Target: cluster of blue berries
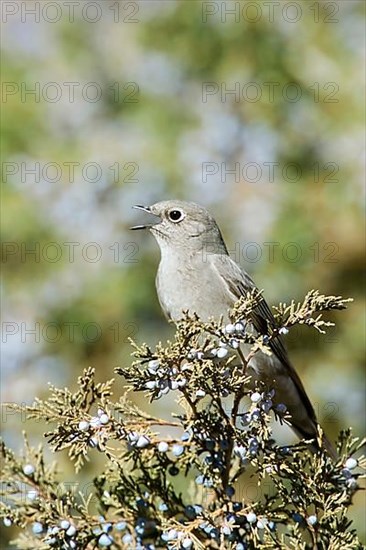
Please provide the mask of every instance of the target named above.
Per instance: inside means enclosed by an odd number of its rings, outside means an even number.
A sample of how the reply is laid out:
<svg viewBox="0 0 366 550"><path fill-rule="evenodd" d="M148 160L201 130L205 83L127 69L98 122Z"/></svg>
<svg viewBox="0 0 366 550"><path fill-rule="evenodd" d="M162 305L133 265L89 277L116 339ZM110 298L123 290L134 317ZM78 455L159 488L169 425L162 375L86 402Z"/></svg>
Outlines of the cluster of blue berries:
<svg viewBox="0 0 366 550"><path fill-rule="evenodd" d="M342 479L342 480L348 488L349 489L353 492L354 491L358 488L358 484L357 481L352 472L358 465L358 461L354 458L350 457L345 461L344 466L341 471Z"/></svg>
<svg viewBox="0 0 366 550"><path fill-rule="evenodd" d="M178 370L176 366L171 367L163 365L158 359L153 359L148 362L147 368L150 378L145 383L144 388L153 392L154 399L158 399L172 391L184 388L187 384L187 380L185 373L189 374L192 369L192 362L196 360L201 361L204 359L224 359L229 353L229 348L236 349L240 346L239 338L245 334L246 327L244 322L239 322L235 324L228 324L218 336L229 336L229 341L219 341L216 346L212 348L206 353L199 349L191 348L186 355L187 362L183 363ZM205 396L206 392L199 388L196 392L196 397L201 398Z"/></svg>
<svg viewBox="0 0 366 550"><path fill-rule="evenodd" d="M34 535L46 537L44 539L45 544L57 548L63 548L72 550L77 548L77 528L69 519L62 519L58 525L51 525L47 526L38 521L32 524L32 531Z"/></svg>
<svg viewBox="0 0 366 550"><path fill-rule="evenodd" d="M318 519L316 515L314 514L307 516L303 516L303 515L299 513L296 513L292 514L292 519L293 519L295 523L301 524L303 525L307 523L309 525L313 527L318 524Z"/></svg>
<svg viewBox="0 0 366 550"><path fill-rule="evenodd" d="M190 360L215 359L223 360L228 356L230 349L238 349L240 345L240 340L245 335L246 327L245 323L240 321L234 324L227 324L222 330L217 332L219 340L214 346L210 348L207 354L199 350L191 349L186 357Z"/></svg>
<svg viewBox="0 0 366 550"><path fill-rule="evenodd" d="M241 339L246 335L247 325L243 320L238 322L228 324L221 330L217 331L218 342L212 347L209 347L205 352L200 349L191 348L186 354L186 361L178 367L165 364L157 358L149 360L147 364L147 371L149 378L144 382L143 389L149 390L152 394L153 399L158 399L172 391L179 390L185 388L188 382L187 379L192 371L194 361L202 361L206 359L217 360L222 360L228 357L230 351L239 348ZM195 398L200 399L206 396L206 391L202 388L195 389ZM226 397L231 391L227 388L222 388L221 393L221 397ZM231 374L229 368L226 373L229 382Z"/></svg>
<svg viewBox="0 0 366 550"><path fill-rule="evenodd" d="M268 528L274 531L275 527L275 523L263 516L259 517L253 512L248 512L246 515L241 512L243 506L241 502L233 502L233 512L227 515L221 525L215 525L209 521L204 520L197 526L203 535L208 539L219 541L224 537L228 542L236 543L235 548L243 550L248 547L243 540L247 532L253 527L260 529ZM179 546L175 545L174 548L191 549L194 545L192 537L182 530L175 527L164 532L161 537L167 544L167 548L171 548L170 544L178 542ZM187 506L185 510L185 514L190 520L194 520L201 515L203 510L201 506L197 505Z"/></svg>
<svg viewBox="0 0 366 550"><path fill-rule="evenodd" d="M150 437L146 434L137 432L138 431L132 431L127 434L128 447L131 451L133 448L142 449L152 445ZM167 453L170 451L172 452L173 456L177 458L184 454L185 450L185 446L178 443L173 443L171 444L166 441L162 440L157 445L157 450L161 453ZM182 442L187 440L190 435L185 432L181 438Z"/></svg>
<svg viewBox="0 0 366 550"><path fill-rule="evenodd" d="M229 337L229 341L228 343L231 348L237 349L240 344L240 339L244 337L247 327L245 321L239 321L234 324L232 323L227 324L223 329L223 334Z"/></svg>
<svg viewBox="0 0 366 550"><path fill-rule="evenodd" d="M274 404L273 399L275 392L272 390L268 392L263 392L255 391L250 394L251 406L248 411L240 415L242 425L246 430L245 441L241 442L237 442L233 449L235 455L240 458L242 465L246 464L259 453L261 445L260 440L257 435L257 431L256 424L259 422L265 422L264 415L269 413L273 409L277 415L283 416L287 410L285 404Z"/></svg>
<svg viewBox="0 0 366 550"><path fill-rule="evenodd" d="M260 530L263 530L267 528L273 531L276 527L275 523L264 516L257 517L257 515L252 511L245 514L241 513L242 505L240 502L233 502L233 512L227 515L219 526L213 524L208 521L204 521L199 524L199 529L209 538L219 541L223 538L232 543L236 543L235 549L245 549L247 546L244 540L247 533L254 527Z"/></svg>
<svg viewBox="0 0 366 550"><path fill-rule="evenodd" d="M211 521L203 516L203 508L199 505L190 505L185 507L184 512L185 519L181 519L181 525L172 526L159 534L159 520L149 518L151 509L149 502L151 496L147 491L143 496L136 498L137 515L133 528L126 521L110 522L100 515L98 525L92 529L97 548L108 548L122 541L123 545L130 550L156 550L154 544L145 541L153 538L160 541L169 549L189 550L195 548L195 537L185 525L186 520L191 521L198 520L198 528L202 536L218 542L224 540L235 545L235 549L244 550L248 547L245 541L253 528L259 533L265 530L276 531L276 525L272 520L257 511L245 511L241 502L231 500L230 510L220 523ZM67 550L77 549L79 545L78 537L83 530L70 518L64 518L50 525L46 522L36 521L31 525L32 533L50 547ZM196 432L194 426L182 435L182 443L193 440L199 442L208 471L213 472L222 470L223 453L228 447L229 442L224 432L217 435L217 439L210 438L209 433L201 429ZM357 459L350 457L343 462L343 468L339 471L340 479L350 488L355 484L357 475L352 471L360 465ZM234 448L234 453L247 461L258 447L258 441L254 436L249 438L245 447L237 444ZM185 445L175 442L159 441L158 452L163 453L171 452L177 458L185 453ZM302 526L309 526L316 529L320 520L316 514L304 515L295 511L291 517L294 522ZM252 405L263 410L262 405L272 400L274 394L254 391L250 396ZM129 438L135 446L144 447L148 436L131 431ZM34 480L36 469L32 463L26 463L22 469L24 475ZM202 474L196 478L196 483L209 487L213 485L213 480ZM169 505L162 501L156 508L163 514L170 515ZM225 493L232 499L236 493L234 487L228 486ZM11 517L4 517L3 523L7 528L12 525ZM99 427L103 427L104 423L100 420L103 412L98 410Z"/></svg>
<svg viewBox="0 0 366 550"><path fill-rule="evenodd" d="M171 391L177 390L186 386L187 380L184 375L184 372L190 365L183 365L179 371L176 367L164 367L158 359L149 360L147 369L151 377L145 384L145 389L147 389L154 392L154 399L159 399L164 395L168 394Z"/></svg>
<svg viewBox="0 0 366 550"><path fill-rule="evenodd" d="M268 392L260 392L256 391L251 394L250 399L252 404L251 409L248 416L243 416L243 424L247 419L247 422L254 421L254 422L260 419L262 412L268 414L272 408L277 415L283 416L286 412L287 408L285 404L281 403L274 405L273 399L276 391L272 389Z"/></svg>
<svg viewBox="0 0 366 550"><path fill-rule="evenodd" d="M154 550L155 546L151 544L144 545L142 541L147 526L150 531L156 527L155 522L149 521L142 518L137 518L135 529L135 533L133 536L127 529L127 523L124 521L119 521L114 524L105 520L104 516L99 516L99 525L93 528L92 532L99 548L107 548L113 545L115 541L115 537L112 532L118 533L118 537L126 547L135 550ZM74 550L78 548L78 544L76 539L77 533L77 529L73 523L67 519L62 519L58 525L46 527L42 523L38 522L33 523L32 527L32 531L34 535L46 537L43 541L51 547ZM11 521L7 519L4 525L11 526Z"/></svg>
<svg viewBox="0 0 366 550"><path fill-rule="evenodd" d="M183 531L172 528L165 532L161 535L161 539L168 544L168 548L172 547L168 543L175 543L178 541L180 544L180 548L185 549L190 549L193 547L193 543L192 539L188 536Z"/></svg>
<svg viewBox="0 0 366 550"><path fill-rule="evenodd" d="M127 434L127 439L129 451L130 450L134 448L141 449L148 447L151 443L150 437L144 433L140 433L136 431L132 431Z"/></svg>
<svg viewBox="0 0 366 550"><path fill-rule="evenodd" d="M127 545L133 542L133 538L131 534L127 531L127 523L124 521L119 521L113 524L110 522L106 521L104 517L100 515L99 520L100 524L92 529L97 541L98 547L102 548L106 548L112 545L114 542L113 530L119 533L126 531L122 536L122 542Z"/></svg>
<svg viewBox="0 0 366 550"><path fill-rule="evenodd" d="M106 434L106 427L110 421L110 419L108 415L103 409L99 408L96 416L94 416L89 420L84 420L80 421L78 425L78 429L82 432L87 432L89 437L88 438L88 444L92 447L98 447L100 443L102 438L105 438Z"/></svg>
<svg viewBox="0 0 366 550"><path fill-rule="evenodd" d="M202 440L200 442L203 453L201 457L203 460L205 474L199 474L195 479L196 485L202 485L207 488L213 487L215 484L215 475L217 478L219 483L221 483L221 479L220 475L223 471L225 467L225 453L228 448L229 444L228 440L224 438L217 439L217 441L203 434L197 434L197 438Z"/></svg>

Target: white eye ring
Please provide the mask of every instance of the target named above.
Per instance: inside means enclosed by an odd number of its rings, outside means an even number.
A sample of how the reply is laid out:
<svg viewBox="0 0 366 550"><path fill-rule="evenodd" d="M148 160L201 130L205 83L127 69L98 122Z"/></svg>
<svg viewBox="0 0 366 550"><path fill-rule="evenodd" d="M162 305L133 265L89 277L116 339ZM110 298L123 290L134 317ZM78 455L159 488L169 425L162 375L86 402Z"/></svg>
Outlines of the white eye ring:
<svg viewBox="0 0 366 550"><path fill-rule="evenodd" d="M173 209L168 212L168 219L174 223L178 223L181 221L182 221L185 216L184 212L182 210L178 209Z"/></svg>

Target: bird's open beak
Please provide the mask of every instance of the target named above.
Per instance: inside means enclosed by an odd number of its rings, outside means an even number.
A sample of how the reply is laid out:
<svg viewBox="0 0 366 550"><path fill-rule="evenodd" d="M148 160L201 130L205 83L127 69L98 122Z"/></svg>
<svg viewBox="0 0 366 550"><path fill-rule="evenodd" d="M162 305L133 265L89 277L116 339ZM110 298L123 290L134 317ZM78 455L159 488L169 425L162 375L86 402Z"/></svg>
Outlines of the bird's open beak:
<svg viewBox="0 0 366 550"><path fill-rule="evenodd" d="M154 216L159 219L153 223L146 224L142 225L137 225L130 228L132 230L148 229L160 223L161 221L161 217L156 214L154 214L151 210L149 206L135 205L132 207L135 209L141 210L148 213L153 216Z"/></svg>

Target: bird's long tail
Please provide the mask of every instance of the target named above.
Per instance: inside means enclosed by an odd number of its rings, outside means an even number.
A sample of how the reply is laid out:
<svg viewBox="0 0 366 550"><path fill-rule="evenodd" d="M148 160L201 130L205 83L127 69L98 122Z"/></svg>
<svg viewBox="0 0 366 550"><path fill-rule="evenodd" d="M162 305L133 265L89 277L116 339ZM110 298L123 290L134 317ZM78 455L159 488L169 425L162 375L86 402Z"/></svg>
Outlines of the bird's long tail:
<svg viewBox="0 0 366 550"><path fill-rule="evenodd" d="M311 449L315 452L321 450L325 450L335 462L338 460L338 455L336 450L334 446L324 432L320 425L317 423L314 430L314 433L311 434L304 432L304 430L294 424L291 423L291 426L300 439L310 440L314 441L311 444Z"/></svg>

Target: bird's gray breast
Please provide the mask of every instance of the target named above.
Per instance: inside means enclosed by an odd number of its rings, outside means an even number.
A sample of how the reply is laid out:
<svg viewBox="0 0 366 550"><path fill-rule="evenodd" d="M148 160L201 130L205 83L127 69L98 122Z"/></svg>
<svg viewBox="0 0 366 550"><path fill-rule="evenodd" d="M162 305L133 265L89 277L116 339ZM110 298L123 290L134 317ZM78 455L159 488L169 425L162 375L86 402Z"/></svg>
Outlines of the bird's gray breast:
<svg viewBox="0 0 366 550"><path fill-rule="evenodd" d="M207 320L211 317L218 319L221 315L225 316L235 301L235 297L230 292L225 282L211 263L208 257L204 258L199 254L187 258L183 255L171 254L164 254L159 265L156 280L157 293L162 308L167 316L175 321L182 318L183 311L188 310L190 314L196 313L203 320Z"/></svg>

